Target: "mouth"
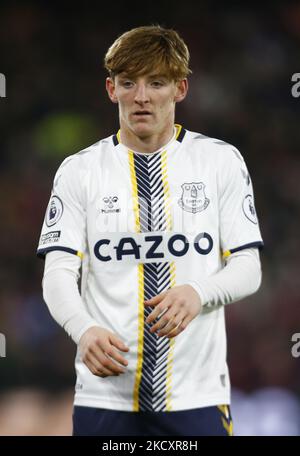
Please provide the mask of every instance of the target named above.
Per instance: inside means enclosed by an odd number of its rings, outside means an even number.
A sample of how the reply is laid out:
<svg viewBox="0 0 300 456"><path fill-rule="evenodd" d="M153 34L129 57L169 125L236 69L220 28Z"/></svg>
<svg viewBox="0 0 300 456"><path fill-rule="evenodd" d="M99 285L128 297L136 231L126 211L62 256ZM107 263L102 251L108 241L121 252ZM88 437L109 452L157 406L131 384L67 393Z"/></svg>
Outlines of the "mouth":
<svg viewBox="0 0 300 456"><path fill-rule="evenodd" d="M132 114L135 116L139 116L137 117L145 116L149 116L153 114L149 111L144 110L142 111L137 111Z"/></svg>

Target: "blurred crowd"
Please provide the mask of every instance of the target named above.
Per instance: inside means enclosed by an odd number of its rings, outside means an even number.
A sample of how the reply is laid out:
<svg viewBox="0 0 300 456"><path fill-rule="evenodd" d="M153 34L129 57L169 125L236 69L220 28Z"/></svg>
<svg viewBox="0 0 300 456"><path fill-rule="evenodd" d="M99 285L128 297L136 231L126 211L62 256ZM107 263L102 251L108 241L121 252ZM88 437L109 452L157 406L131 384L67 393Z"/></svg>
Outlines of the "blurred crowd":
<svg viewBox="0 0 300 456"><path fill-rule="evenodd" d="M299 132L300 99L291 97L292 74L300 71L300 4L285 2L270 9L236 6L215 8L214 2L202 2L184 10L168 7L167 2L162 0L158 16L145 1L144 13L129 13L127 2L119 3L118 14L111 16L109 6L101 5L101 9L94 11L73 5L72 9L56 8L56 3L13 2L0 4L0 72L6 75L6 98L0 98L0 216L1 220L0 309L0 332L6 336L6 358L0 358L0 377L1 409L11 403L11 420L19 397L27 404L44 404L33 411L39 422L41 410L47 405L45 422L53 424L54 433L66 432L71 393L64 392L73 386L75 379L73 364L75 346L64 332L51 318L43 301L41 286L43 263L35 257L38 239L55 172L61 161L67 156L115 132L118 126L116 107L110 103L105 92L103 58L105 51L116 37L129 28L144 24L157 23L177 29L188 44L191 54L190 92L186 101L177 107L177 121L189 129L224 140L235 145L245 157L254 185L256 205L265 246L262 256L263 282L258 294L227 307L228 359L233 386L243 394L250 395L261 389L273 387L292 395L296 402L300 396L300 359L291 356L292 334L300 332L300 289L298 285L300 268L299 253L300 249ZM1 414L0 433L9 426ZM56 408L62 414L61 422L53 420Z"/></svg>

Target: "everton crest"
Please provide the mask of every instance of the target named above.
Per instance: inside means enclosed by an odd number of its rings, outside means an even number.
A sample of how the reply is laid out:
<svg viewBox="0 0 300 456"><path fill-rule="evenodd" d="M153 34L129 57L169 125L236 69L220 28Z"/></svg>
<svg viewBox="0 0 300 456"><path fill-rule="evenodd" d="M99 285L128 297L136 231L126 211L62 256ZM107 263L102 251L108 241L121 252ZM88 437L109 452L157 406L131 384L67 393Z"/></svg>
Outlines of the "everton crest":
<svg viewBox="0 0 300 456"><path fill-rule="evenodd" d="M181 197L178 201L179 206L184 210L193 213L200 212L206 209L210 201L205 194L205 184L202 182L192 182L190 183L186 183L182 184L182 193Z"/></svg>

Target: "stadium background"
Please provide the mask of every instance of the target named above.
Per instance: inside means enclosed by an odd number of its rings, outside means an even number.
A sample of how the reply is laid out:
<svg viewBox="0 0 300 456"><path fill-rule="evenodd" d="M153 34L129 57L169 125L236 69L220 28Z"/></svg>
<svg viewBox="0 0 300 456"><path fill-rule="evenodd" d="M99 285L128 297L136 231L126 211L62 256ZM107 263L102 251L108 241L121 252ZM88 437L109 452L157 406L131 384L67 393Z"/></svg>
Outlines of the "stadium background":
<svg viewBox="0 0 300 456"><path fill-rule="evenodd" d="M57 435L70 433L74 376L73 365L75 346L50 316L42 298L41 283L43 263L35 257L38 238L55 171L64 157L117 131L117 107L109 102L104 89L105 72L102 65L103 55L115 38L127 29L140 25L156 23L177 29L190 47L192 71L189 96L177 109L177 121L188 128L233 143L244 155L254 183L257 210L265 245L262 257L263 283L258 293L242 302L227 307L228 358L233 388L233 414L236 434L261 435L300 434L300 359L292 356L292 334L300 332L299 239L299 170L299 128L300 98L293 98L291 76L300 70L300 4L287 2L247 7L225 2L183 2L182 6L162 0L156 3L151 1L102 4L98 9L77 7L75 2L69 8L55 2L0 2L0 72L6 75L7 91L6 98L0 98L0 188L1 200L0 332L6 336L6 358L0 358L0 435Z"/></svg>

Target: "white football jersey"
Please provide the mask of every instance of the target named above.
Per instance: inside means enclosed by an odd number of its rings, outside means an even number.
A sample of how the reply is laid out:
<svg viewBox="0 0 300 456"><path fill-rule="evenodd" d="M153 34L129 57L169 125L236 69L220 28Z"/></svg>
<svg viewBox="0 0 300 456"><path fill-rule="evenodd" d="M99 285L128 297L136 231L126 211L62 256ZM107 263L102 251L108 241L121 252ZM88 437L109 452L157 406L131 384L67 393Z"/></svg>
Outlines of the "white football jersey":
<svg viewBox="0 0 300 456"><path fill-rule="evenodd" d="M223 267L226 256L241 249L263 246L255 210L252 185L244 160L236 148L224 142L189 131L176 124L176 133L170 143L155 153L147 154L130 151L121 143L119 134L111 136L65 159L57 171L39 242L38 253L40 257L53 250L62 250L82 257L82 273L81 296L88 312L103 327L119 335L131 351L121 354L129 361L125 374L103 378L93 375L82 361L78 350L75 363L77 375L75 405L130 411L170 411L196 408L230 403L230 382L226 360L226 343L224 307L199 314L178 336L171 339L150 333L150 326L144 321L154 308L144 306L144 301L174 286L198 281L217 272Z"/></svg>

